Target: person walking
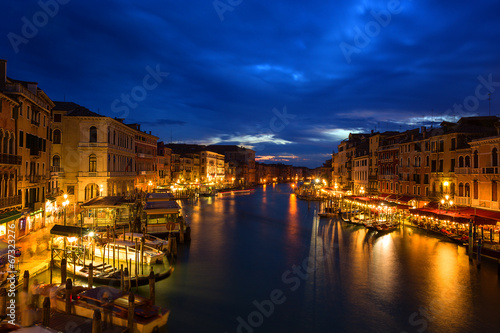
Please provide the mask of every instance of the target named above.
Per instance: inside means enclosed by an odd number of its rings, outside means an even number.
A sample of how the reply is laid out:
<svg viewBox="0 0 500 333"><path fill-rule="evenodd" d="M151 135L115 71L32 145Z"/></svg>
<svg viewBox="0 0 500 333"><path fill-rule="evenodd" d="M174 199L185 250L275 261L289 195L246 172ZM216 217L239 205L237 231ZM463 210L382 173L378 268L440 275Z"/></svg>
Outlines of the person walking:
<svg viewBox="0 0 500 333"><path fill-rule="evenodd" d="M38 306L40 295L41 290L40 289L40 284L39 284L37 279L34 279L33 283L30 288L31 298L31 303L35 310L39 307Z"/></svg>

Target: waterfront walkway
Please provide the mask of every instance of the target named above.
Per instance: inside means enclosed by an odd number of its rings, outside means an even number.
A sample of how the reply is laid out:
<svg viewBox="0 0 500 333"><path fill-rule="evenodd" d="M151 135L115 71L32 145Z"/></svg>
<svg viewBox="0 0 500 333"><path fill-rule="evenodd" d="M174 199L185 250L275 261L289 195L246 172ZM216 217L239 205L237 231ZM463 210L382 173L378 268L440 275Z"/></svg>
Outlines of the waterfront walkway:
<svg viewBox="0 0 500 333"><path fill-rule="evenodd" d="M28 270L30 274L30 278L39 273L45 271L48 267L50 259L50 230L53 225L51 224L22 237L16 241L16 247L21 248L21 255L16 262L16 269L19 273L21 279L23 277L24 271Z"/></svg>

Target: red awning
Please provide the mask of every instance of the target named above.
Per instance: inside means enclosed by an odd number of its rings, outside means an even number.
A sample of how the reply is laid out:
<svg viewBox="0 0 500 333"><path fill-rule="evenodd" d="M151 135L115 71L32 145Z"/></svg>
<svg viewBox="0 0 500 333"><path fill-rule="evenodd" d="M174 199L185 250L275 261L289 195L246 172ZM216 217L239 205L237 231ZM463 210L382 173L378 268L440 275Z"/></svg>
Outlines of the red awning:
<svg viewBox="0 0 500 333"><path fill-rule="evenodd" d="M438 218L444 220L449 220L453 222L464 223L469 223L472 219L474 224L479 225L496 225L498 221L500 221L500 211L493 211L476 208L464 207L457 207L447 211L442 209L437 209L431 208L427 204L426 208L410 209L411 213L420 215L425 216Z"/></svg>
<svg viewBox="0 0 500 333"><path fill-rule="evenodd" d="M478 225L481 224L486 224L493 225L500 221L500 211L495 211L478 208L474 208L468 207L463 212L464 214L468 214L474 219L474 223Z"/></svg>
<svg viewBox="0 0 500 333"><path fill-rule="evenodd" d="M406 210L410 209L411 206L403 204L398 204L397 207L397 209Z"/></svg>
<svg viewBox="0 0 500 333"><path fill-rule="evenodd" d="M400 197L399 198L398 196L397 201L402 202L406 202L406 203L416 198L412 197L413 196L402 196Z"/></svg>

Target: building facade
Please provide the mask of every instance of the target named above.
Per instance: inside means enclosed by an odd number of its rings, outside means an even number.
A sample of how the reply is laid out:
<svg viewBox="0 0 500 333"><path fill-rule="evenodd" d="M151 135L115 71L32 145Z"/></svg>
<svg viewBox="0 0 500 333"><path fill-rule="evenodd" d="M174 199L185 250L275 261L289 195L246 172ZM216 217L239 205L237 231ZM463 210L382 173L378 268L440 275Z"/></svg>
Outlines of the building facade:
<svg viewBox="0 0 500 333"><path fill-rule="evenodd" d="M17 236L21 236L39 228L44 224L45 199L50 175L49 166L51 143L49 138L51 122L50 110L55 105L46 94L39 88L37 83L12 79L7 77L7 64L6 60L0 60L0 91L3 95L2 102L2 107L11 112L11 120L5 117L4 130L2 136L2 152L14 157L8 157L18 164L20 156L21 164L15 171L17 176L13 172L4 172L2 181L4 197L15 197L14 201L21 199L23 214L17 224L18 229Z"/></svg>
<svg viewBox="0 0 500 333"><path fill-rule="evenodd" d="M137 189L147 192L157 187L157 161L156 157L157 153L157 143L159 138L151 134L151 132L147 133L140 130L140 124L129 124L127 126L135 131L135 141L136 163L136 180L135 185Z"/></svg>
<svg viewBox="0 0 500 333"><path fill-rule="evenodd" d="M126 195L133 191L136 174L136 163L135 144L136 132L118 120L100 115L72 102L56 102L53 112L53 126L52 131L53 147L51 155L51 161L52 187L57 189L59 194L63 193L67 195L71 205L85 202L98 196Z"/></svg>

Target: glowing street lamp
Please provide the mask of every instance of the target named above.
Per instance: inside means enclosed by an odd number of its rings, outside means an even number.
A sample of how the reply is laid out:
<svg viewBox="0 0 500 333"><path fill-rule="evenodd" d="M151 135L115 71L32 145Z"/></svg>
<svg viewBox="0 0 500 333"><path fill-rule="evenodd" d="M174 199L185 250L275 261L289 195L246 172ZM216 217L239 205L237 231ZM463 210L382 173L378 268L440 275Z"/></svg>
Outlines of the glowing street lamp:
<svg viewBox="0 0 500 333"><path fill-rule="evenodd" d="M67 220L67 216L66 216L67 211L66 207L68 206L69 202L69 200L66 200L62 202L63 207L64 211L64 226L66 226ZM67 196L65 193L64 197L67 198Z"/></svg>

